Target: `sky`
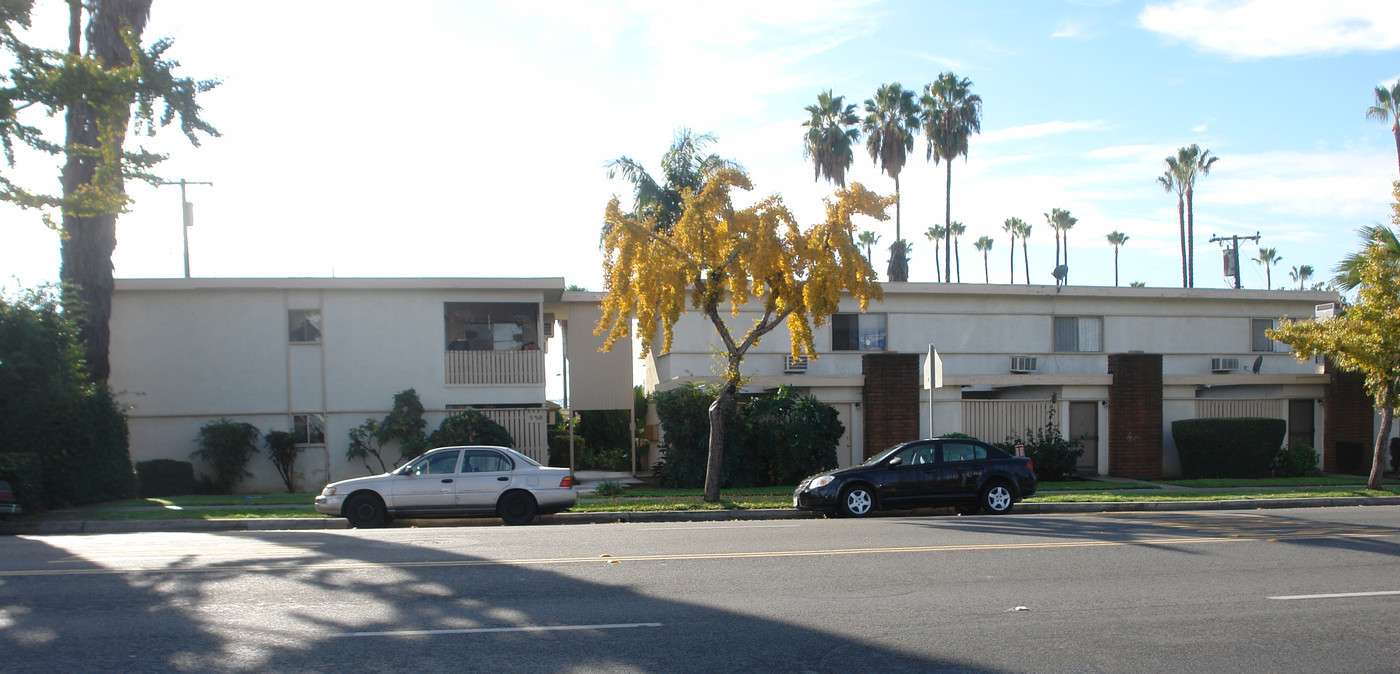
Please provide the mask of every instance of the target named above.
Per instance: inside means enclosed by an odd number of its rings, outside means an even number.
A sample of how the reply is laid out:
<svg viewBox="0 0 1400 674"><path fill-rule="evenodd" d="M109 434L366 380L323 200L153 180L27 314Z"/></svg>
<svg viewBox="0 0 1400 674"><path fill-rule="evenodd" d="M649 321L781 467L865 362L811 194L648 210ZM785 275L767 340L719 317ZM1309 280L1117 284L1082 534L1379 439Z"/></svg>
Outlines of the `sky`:
<svg viewBox="0 0 1400 674"><path fill-rule="evenodd" d="M1166 156L1193 142L1220 159L1195 188L1196 287L1227 288L1215 235L1261 235L1242 247L1243 286L1262 289L1269 282L1254 258L1260 245L1278 250L1271 285L1287 287L1293 266L1311 265L1319 282L1358 244L1357 227L1388 222L1398 159L1390 125L1365 118L1376 86L1400 80L1400 3L1375 1L925 2L835 0L681 3L646 1L427 2L155 0L145 38L173 38L169 52L186 76L223 82L202 98L204 118L223 133L193 148L175 128L128 143L170 155L156 171L166 179L212 182L188 188L196 223L189 231L191 267L195 277L555 277L595 291L603 289L599 230L605 205L614 193L630 204L630 184L607 177L606 162L626 155L659 173L659 160L680 127L716 136L712 151L743 164L756 186L750 201L777 193L805 226L818 220L834 186L816 179L802 149L804 109L827 88L858 106L886 82L920 90L944 71L968 78L983 101L981 132L952 167L952 218L968 226L958 249L961 281L1007 283L1010 240L1000 227L1013 215L1030 223L1030 280L1053 284L1054 240L1042 214L1061 207L1079 219L1068 235L1071 284L1114 285L1114 253L1105 236L1115 230L1129 235L1120 253L1119 282L1181 287L1176 197L1157 184ZM118 279L183 276L179 187L132 184L130 211L120 218L114 264ZM943 221L945 165L926 162L922 135L902 175L902 234L913 244L910 281L935 281L934 246L923 233ZM58 280L59 238L35 214L0 205L0 285L11 290ZM29 42L61 48L66 40L66 3L38 0ZM0 169L34 189L58 190L58 160L22 153L16 167ZM873 164L861 141L849 179L886 194L894 183ZM893 220L861 222L887 245L895 238ZM983 235L995 240L985 265L972 243ZM1019 241L1016 250L1016 282L1026 282ZM883 273L887 254L877 249L875 268Z"/></svg>

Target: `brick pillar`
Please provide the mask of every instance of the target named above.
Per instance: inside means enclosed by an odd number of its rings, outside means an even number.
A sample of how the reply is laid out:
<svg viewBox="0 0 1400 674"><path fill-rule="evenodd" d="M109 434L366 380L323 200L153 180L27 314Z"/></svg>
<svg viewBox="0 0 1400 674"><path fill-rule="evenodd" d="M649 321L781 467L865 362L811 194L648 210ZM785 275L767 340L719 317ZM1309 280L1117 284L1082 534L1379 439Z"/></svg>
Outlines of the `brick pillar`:
<svg viewBox="0 0 1400 674"><path fill-rule="evenodd" d="M864 456L867 458L894 445L919 438L919 404L920 378L918 354L874 353L862 356L862 370L864 377L862 404L864 435Z"/></svg>
<svg viewBox="0 0 1400 674"><path fill-rule="evenodd" d="M1108 358L1108 368L1113 378L1109 390L1109 476L1148 479L1159 478L1162 473L1163 435L1163 360L1161 354L1110 354Z"/></svg>
<svg viewBox="0 0 1400 674"><path fill-rule="evenodd" d="M1372 398L1366 393L1363 373L1338 371L1329 360L1324 369L1330 376L1324 398L1323 468L1325 472L1346 472L1356 474L1369 474L1374 447L1374 411Z"/></svg>

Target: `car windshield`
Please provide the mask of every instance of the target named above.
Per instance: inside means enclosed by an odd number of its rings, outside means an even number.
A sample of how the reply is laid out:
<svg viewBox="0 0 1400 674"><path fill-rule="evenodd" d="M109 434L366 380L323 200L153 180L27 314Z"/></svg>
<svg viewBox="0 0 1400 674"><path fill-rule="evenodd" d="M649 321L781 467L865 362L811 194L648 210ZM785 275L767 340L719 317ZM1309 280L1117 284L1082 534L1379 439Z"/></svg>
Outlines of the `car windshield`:
<svg viewBox="0 0 1400 674"><path fill-rule="evenodd" d="M867 466L876 464L884 460L905 445L902 444L891 447L865 460L862 464Z"/></svg>

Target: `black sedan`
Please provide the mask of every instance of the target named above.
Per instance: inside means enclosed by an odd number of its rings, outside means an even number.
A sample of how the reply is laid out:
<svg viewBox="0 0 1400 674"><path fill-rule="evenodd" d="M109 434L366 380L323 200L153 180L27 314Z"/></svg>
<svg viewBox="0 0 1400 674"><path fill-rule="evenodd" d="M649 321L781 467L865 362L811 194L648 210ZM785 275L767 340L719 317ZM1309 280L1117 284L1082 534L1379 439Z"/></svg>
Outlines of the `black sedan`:
<svg viewBox="0 0 1400 674"><path fill-rule="evenodd" d="M860 465L819 474L803 481L794 492L793 503L797 509L835 511L848 516L861 517L878 510L944 506L953 506L963 513L1003 514L1009 511L1013 503L1035 494L1037 483L1031 459L1013 456L998 448L977 440L957 438L935 438L904 443L873 456Z"/></svg>

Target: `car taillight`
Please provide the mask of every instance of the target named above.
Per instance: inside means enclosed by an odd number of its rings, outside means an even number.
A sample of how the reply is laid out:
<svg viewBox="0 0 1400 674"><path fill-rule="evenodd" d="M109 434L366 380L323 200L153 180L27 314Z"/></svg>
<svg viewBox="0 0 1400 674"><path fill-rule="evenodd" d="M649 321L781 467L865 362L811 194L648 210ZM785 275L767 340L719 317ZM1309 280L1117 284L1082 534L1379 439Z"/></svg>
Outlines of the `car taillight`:
<svg viewBox="0 0 1400 674"><path fill-rule="evenodd" d="M571 488L575 486L575 478L571 475L566 475L561 481L559 486L562 488Z"/></svg>
<svg viewBox="0 0 1400 674"><path fill-rule="evenodd" d="M1033 473L1034 471L1034 467L1033 462L1032 460L1028 458L1027 461L1027 466Z"/></svg>

